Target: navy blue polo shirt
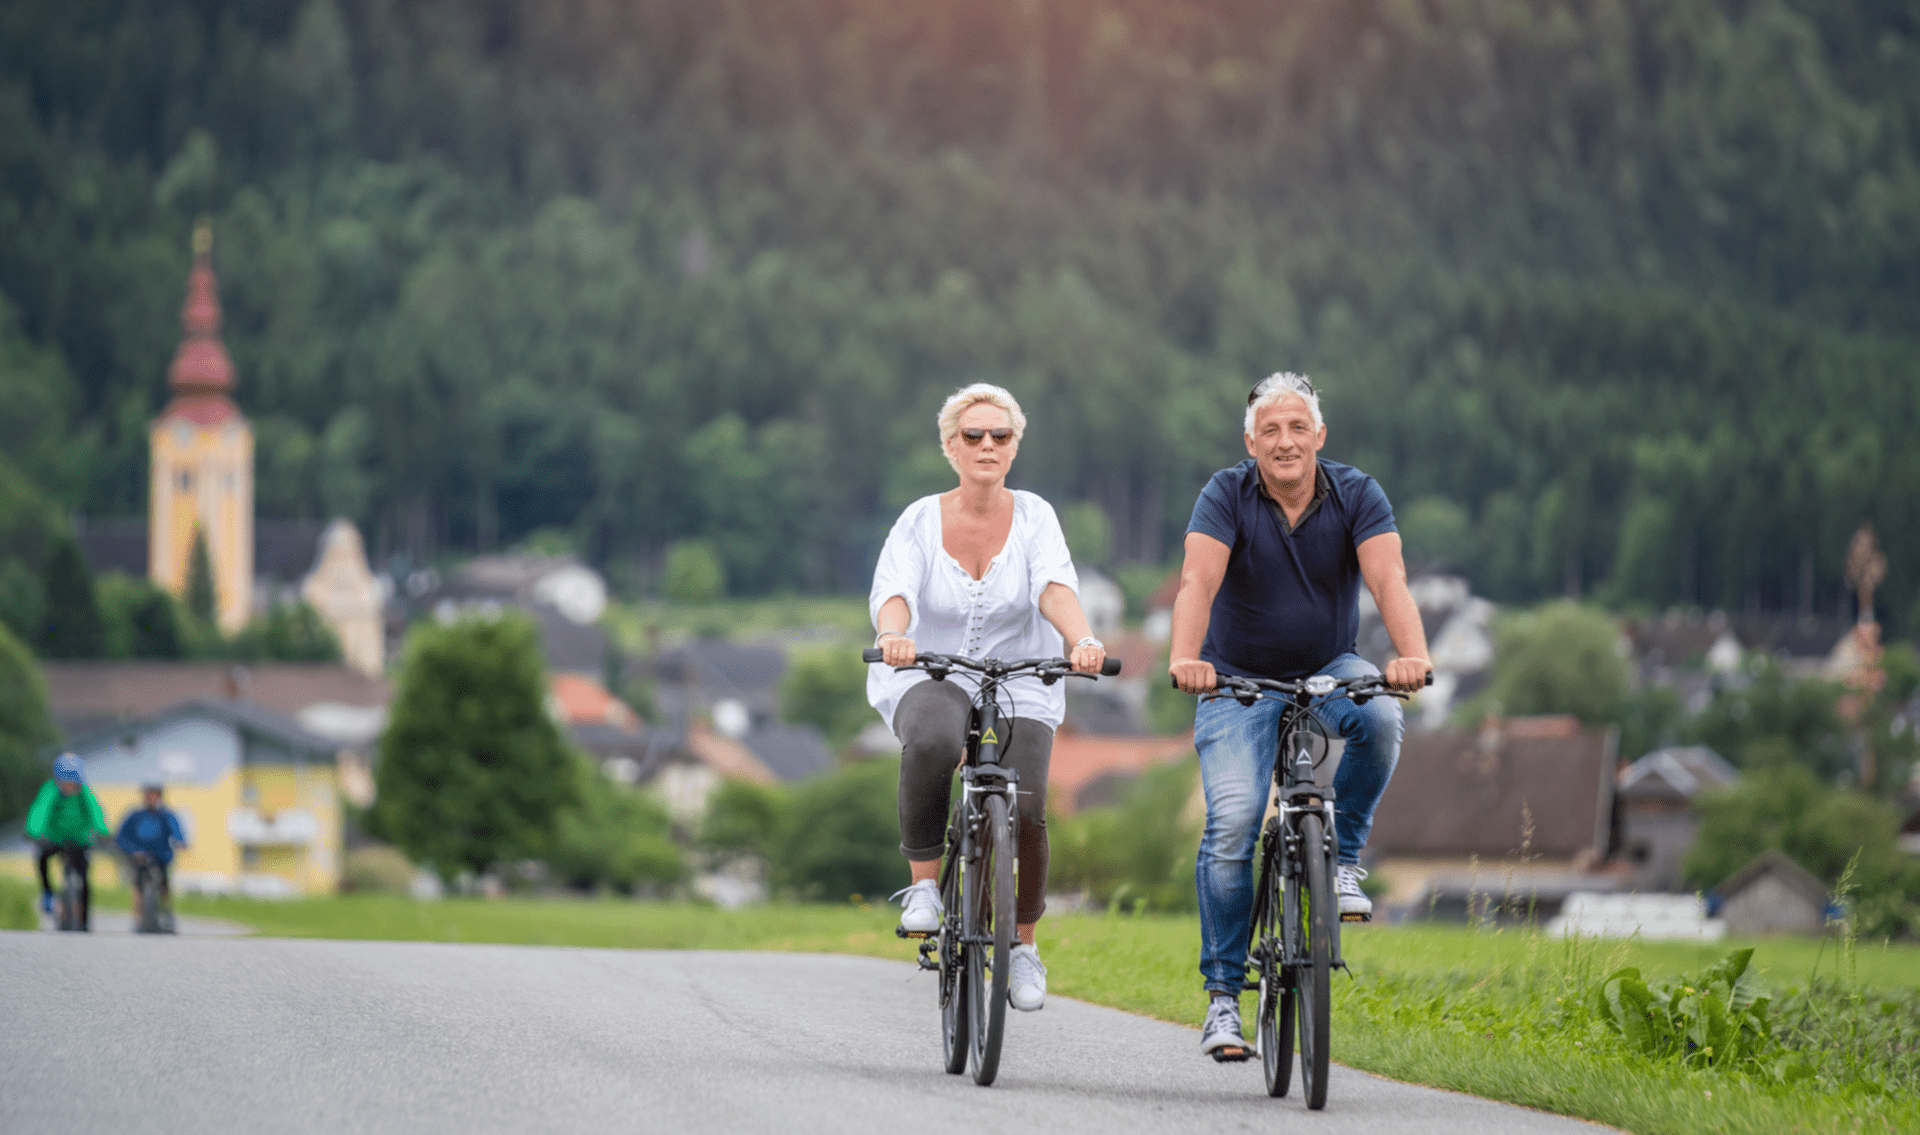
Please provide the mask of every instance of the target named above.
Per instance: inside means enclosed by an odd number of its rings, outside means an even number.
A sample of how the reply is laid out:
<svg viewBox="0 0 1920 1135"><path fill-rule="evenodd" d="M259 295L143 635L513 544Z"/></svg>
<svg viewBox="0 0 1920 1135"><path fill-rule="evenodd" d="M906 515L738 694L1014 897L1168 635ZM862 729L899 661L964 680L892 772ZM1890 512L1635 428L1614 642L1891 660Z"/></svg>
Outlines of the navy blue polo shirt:
<svg viewBox="0 0 1920 1135"><path fill-rule="evenodd" d="M1188 528L1220 541L1231 549L1225 575L1214 600L1201 658L1229 675L1295 680L1316 673L1341 654L1355 650L1358 624L1357 596L1362 583L1356 548L1368 538L1397 530L1388 497L1372 477L1352 467L1319 459L1316 501L1290 531L1278 505L1264 494L1253 459L1215 473L1198 498Z"/></svg>

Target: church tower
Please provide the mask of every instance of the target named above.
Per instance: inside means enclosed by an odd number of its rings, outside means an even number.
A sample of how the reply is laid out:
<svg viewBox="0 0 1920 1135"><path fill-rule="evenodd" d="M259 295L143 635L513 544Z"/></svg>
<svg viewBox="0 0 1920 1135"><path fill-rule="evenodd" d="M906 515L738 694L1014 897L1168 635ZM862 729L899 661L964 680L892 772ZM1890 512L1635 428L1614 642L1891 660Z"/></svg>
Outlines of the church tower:
<svg viewBox="0 0 1920 1135"><path fill-rule="evenodd" d="M185 594L195 534L204 536L211 566L218 623L229 634L244 626L250 613L253 576L253 438L249 424L230 398L235 369L220 336L221 312L211 260L212 234L204 220L195 229L192 246L194 255L182 317L184 335L169 368L170 401L152 426L149 531L149 572L154 581L177 595Z"/></svg>

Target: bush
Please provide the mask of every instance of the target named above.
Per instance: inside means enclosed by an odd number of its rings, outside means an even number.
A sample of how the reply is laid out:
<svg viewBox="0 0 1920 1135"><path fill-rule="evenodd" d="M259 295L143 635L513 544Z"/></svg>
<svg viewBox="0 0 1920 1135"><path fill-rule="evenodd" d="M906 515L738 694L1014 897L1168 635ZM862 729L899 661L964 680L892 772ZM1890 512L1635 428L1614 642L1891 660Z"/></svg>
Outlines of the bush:
<svg viewBox="0 0 1920 1135"><path fill-rule="evenodd" d="M664 807L650 796L608 779L588 758L577 759L577 802L559 817L548 866L562 883L587 891L604 887L628 894L642 888L661 888L678 882L685 875L681 852L670 836L671 819Z"/></svg>
<svg viewBox="0 0 1920 1135"><path fill-rule="evenodd" d="M1050 890L1084 890L1093 904L1130 910L1191 911L1198 908L1194 872L1199 824L1186 815L1198 776L1197 757L1149 769L1133 782L1117 804L1050 820L1051 849Z"/></svg>
<svg viewBox="0 0 1920 1135"><path fill-rule="evenodd" d="M773 886L804 900L842 901L853 896L885 896L907 882L907 867L899 848L897 801L899 761L878 757L815 776L794 788L767 848Z"/></svg>
<svg viewBox="0 0 1920 1135"><path fill-rule="evenodd" d="M396 848L386 845L372 845L353 849L346 854L341 886L344 893L409 894L415 872L414 865Z"/></svg>
<svg viewBox="0 0 1920 1135"><path fill-rule="evenodd" d="M37 904L38 890L32 883L8 876L0 876L0 930L33 930L39 927Z"/></svg>
<svg viewBox="0 0 1920 1135"><path fill-rule="evenodd" d="M709 798L699 840L701 848L725 855L754 855L764 858L780 823L785 801L779 788L729 779L723 782Z"/></svg>
<svg viewBox="0 0 1920 1135"><path fill-rule="evenodd" d="M842 646L796 654L780 683L781 716L790 723L815 725L826 738L830 748L837 750L848 743L861 729L878 718L866 698L867 668L853 647Z"/></svg>
<svg viewBox="0 0 1920 1135"><path fill-rule="evenodd" d="M1612 724L1618 721L1629 692L1630 668L1620 649L1621 634L1613 616L1566 600L1502 619L1497 628L1498 647L1490 691L1464 705L1459 715L1473 725L1490 709L1506 715L1571 714L1590 724Z"/></svg>
<svg viewBox="0 0 1920 1135"><path fill-rule="evenodd" d="M338 639L313 607L304 602L289 604L275 603L265 615L252 618L221 650L224 655L240 661L274 661L336 663L341 661L342 655Z"/></svg>

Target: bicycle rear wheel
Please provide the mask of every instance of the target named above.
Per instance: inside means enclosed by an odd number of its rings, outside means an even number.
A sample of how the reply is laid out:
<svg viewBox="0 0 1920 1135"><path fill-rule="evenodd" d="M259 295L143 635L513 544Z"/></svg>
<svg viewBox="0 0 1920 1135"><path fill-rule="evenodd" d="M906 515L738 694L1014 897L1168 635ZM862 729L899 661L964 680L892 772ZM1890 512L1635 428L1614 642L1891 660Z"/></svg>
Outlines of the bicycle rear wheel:
<svg viewBox="0 0 1920 1135"><path fill-rule="evenodd" d="M1276 1099L1288 1095L1292 1072L1294 1013L1292 968L1286 964L1286 951L1282 931L1283 885L1274 850L1270 847L1263 860L1258 890L1260 909L1255 925L1255 947L1259 952L1260 993L1257 1022L1257 1037L1268 1094Z"/></svg>
<svg viewBox="0 0 1920 1135"><path fill-rule="evenodd" d="M1301 874L1305 901L1299 915L1299 931L1307 946L1305 964L1296 970L1302 1080L1308 1109L1319 1110L1325 1105L1330 1053L1330 978L1332 951L1332 926L1336 917L1330 874L1330 860L1321 815L1309 813L1300 818Z"/></svg>
<svg viewBox="0 0 1920 1135"><path fill-rule="evenodd" d="M79 874L69 861L63 868L63 887L58 909L58 929L64 931L80 931L84 929L84 917Z"/></svg>
<svg viewBox="0 0 1920 1135"><path fill-rule="evenodd" d="M963 898L963 880L966 874L959 841L950 835L947 852L948 864L943 878L942 897L945 913L939 935L940 999L942 1014L944 1069L951 1075L966 1071L970 1050L970 1011L967 998L969 983L966 979L967 960L974 951L963 942L966 907Z"/></svg>
<svg viewBox="0 0 1920 1135"><path fill-rule="evenodd" d="M980 1086L990 1086L997 1074L1007 1005L1011 946L1014 929L1014 859L1010 818L1005 797L988 793L984 798L984 829L975 863L979 870L969 872L968 908L973 917L967 967L971 1016L974 1079Z"/></svg>

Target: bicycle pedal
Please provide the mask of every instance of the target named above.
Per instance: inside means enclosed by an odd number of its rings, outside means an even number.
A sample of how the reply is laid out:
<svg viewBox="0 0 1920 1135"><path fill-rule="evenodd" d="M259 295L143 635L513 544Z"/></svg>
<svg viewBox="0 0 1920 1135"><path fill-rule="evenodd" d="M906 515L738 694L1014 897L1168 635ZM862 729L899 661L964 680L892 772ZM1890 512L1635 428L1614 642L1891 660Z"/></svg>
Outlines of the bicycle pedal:
<svg viewBox="0 0 1920 1135"><path fill-rule="evenodd" d="M930 931L909 931L896 925L896 936L903 939L929 939L934 937L936 932Z"/></svg>
<svg viewBox="0 0 1920 1135"><path fill-rule="evenodd" d="M1212 1056L1215 1061L1221 1063L1239 1063L1249 1061L1255 1053L1251 1047L1238 1046L1225 1046L1213 1051Z"/></svg>
<svg viewBox="0 0 1920 1135"><path fill-rule="evenodd" d="M1364 923L1372 921L1371 915L1362 913L1342 913L1339 920L1344 923Z"/></svg>

